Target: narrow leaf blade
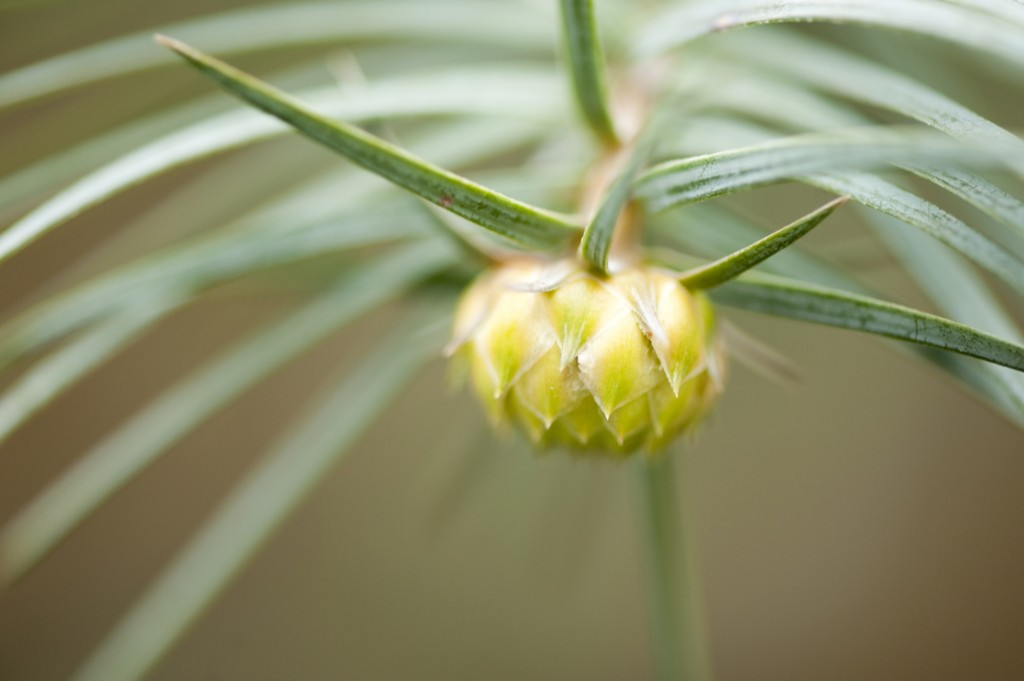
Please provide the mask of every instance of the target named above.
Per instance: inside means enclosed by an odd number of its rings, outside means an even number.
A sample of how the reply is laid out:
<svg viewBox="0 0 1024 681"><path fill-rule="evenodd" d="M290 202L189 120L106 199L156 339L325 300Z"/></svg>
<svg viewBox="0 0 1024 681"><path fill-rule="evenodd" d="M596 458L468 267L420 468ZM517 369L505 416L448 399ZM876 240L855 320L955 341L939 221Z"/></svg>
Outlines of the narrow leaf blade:
<svg viewBox="0 0 1024 681"><path fill-rule="evenodd" d="M858 145L850 141L837 141L828 134L826 143L820 135L804 135L661 164L641 175L637 181L637 193L653 211L791 178L827 190L903 220L962 252L1018 290L1024 293L1024 262L943 209L874 175L854 171L840 172L837 167L852 167L904 160L909 163L921 162L917 155L928 156L928 149L896 142ZM726 126L746 140L759 129L752 126ZM708 136L724 143L734 141L730 133L712 133ZM941 144L932 151L957 154L958 147L943 148Z"/></svg>
<svg viewBox="0 0 1024 681"><path fill-rule="evenodd" d="M1024 142L1014 134L983 117L956 101L908 75L833 45L791 32L785 32L780 35L751 33L742 37L742 41L728 44L731 53L742 59L753 59L757 67L770 69L790 79L796 79L826 92L886 110L894 111L967 142L1007 145L1012 151L1009 161L1016 159L1016 168L1024 167L1019 159L1024 150ZM843 73L843 78L835 78L836 73Z"/></svg>
<svg viewBox="0 0 1024 681"><path fill-rule="evenodd" d="M284 233L241 229L237 231L195 238L108 271L57 295L26 311L4 326L0 335L0 367L5 367L88 324L114 316L153 295L164 295L169 291L178 291L185 295L196 295L209 286L265 268L327 253L406 239L422 234L416 215L390 210L379 215L367 214L355 219L340 218L310 225L301 225Z"/></svg>
<svg viewBox="0 0 1024 681"><path fill-rule="evenodd" d="M346 169L310 186L301 187L261 206L238 221L225 226L224 233L204 235L129 263L53 296L0 326L0 367L5 367L94 320L113 314L149 285L175 286L194 291L227 278L244 275L258 269L329 251L336 251L413 236L422 221L416 214L398 215L388 210L390 186L381 184L375 176ZM449 164L469 164L528 145L536 139L536 128L517 123L485 120L472 124L447 125L415 138L419 148ZM195 154L227 143L239 128L251 133L244 125L231 125L232 120L219 118L201 134L197 145L190 142L193 133L170 136L133 158L154 172L196 158ZM108 174L109 166L82 180L93 199L129 186L140 167L123 158L117 171ZM245 111L250 121L271 123L280 133L286 126L255 112ZM310 222L295 223L294 215L304 215ZM111 176L120 180L112 185L105 180ZM67 195L58 195L54 201L66 201ZM229 259L221 256L225 251L234 254Z"/></svg>
<svg viewBox="0 0 1024 681"><path fill-rule="evenodd" d="M896 304L786 278L749 272L712 292L713 299L724 305L773 315L890 337L972 357L1024 372L1024 346L996 337L962 324Z"/></svg>
<svg viewBox="0 0 1024 681"><path fill-rule="evenodd" d="M124 308L122 312L77 338L68 345L36 365L0 395L0 443L35 414L84 376L110 358L156 322L181 304L186 296L165 292L151 295L141 295Z"/></svg>
<svg viewBox="0 0 1024 681"><path fill-rule="evenodd" d="M446 243L435 241L409 245L368 265L285 319L222 353L157 398L84 455L0 530L0 582L17 579L33 566L107 498L179 439L251 386L350 321L394 297L411 284L449 264L454 256Z"/></svg>
<svg viewBox="0 0 1024 681"><path fill-rule="evenodd" d="M550 250L565 246L578 227L555 215L504 196L431 164L352 125L327 119L287 95L224 63L180 42L161 36L157 41L179 54L202 72L242 99L291 125L307 137L336 151L355 163L418 195L428 201L521 245Z"/></svg>
<svg viewBox="0 0 1024 681"><path fill-rule="evenodd" d="M807 183L840 194L849 195L859 203L899 219L929 234L974 260L1020 292L1024 294L1024 262L940 207L877 177L863 173L824 173L802 180Z"/></svg>
<svg viewBox="0 0 1024 681"><path fill-rule="evenodd" d="M679 278L681 283L692 289L704 289L716 287L736 277L789 246L820 224L838 208L848 201L848 197L840 197L785 227L746 247L706 265L682 273Z"/></svg>
<svg viewBox="0 0 1024 681"><path fill-rule="evenodd" d="M237 484L207 522L133 606L74 676L74 681L131 681L142 677L170 649L194 620L202 613L332 467L346 454L351 446L440 346L422 339L409 343L409 337L417 325L403 326L382 341L379 349L360 363L360 368L324 397L310 414L297 423L245 477Z"/></svg>
<svg viewBox="0 0 1024 681"><path fill-rule="evenodd" d="M1024 403L1014 382L1024 380L1020 373L926 346L911 344L905 348L943 371L958 383L968 387L1019 426L1024 427ZM718 251L737 248L760 232L758 228L723 208L704 204L687 209L687 213L697 213L683 231L663 221L654 223L665 235L679 241L687 248L700 252L700 248L712 248ZM797 246L781 252L763 264L763 269L774 274L797 278L824 286L853 292L865 297L877 297L876 293L844 275L827 263L799 250ZM1016 342L1021 341L1011 324L1007 325L991 315L973 317L965 316L959 308L954 316L974 326ZM939 261L935 267L939 282L945 287L961 290L970 289L952 268L947 268L945 262ZM932 248L942 248L921 234L917 244L930 243ZM867 218L892 218L867 210ZM893 225L887 224L884 232L887 237ZM979 305L974 311L982 312L985 305ZM946 271L953 272L953 276L946 276Z"/></svg>
<svg viewBox="0 0 1024 681"><path fill-rule="evenodd" d="M878 234L890 247L919 285L945 313L970 325L1018 343L1024 342L1024 335L985 284L968 266L966 262L949 249L887 216L873 213L866 216L874 225ZM981 375L979 382L997 397L995 401L1017 424L1024 425L1024 374L988 364L973 364L963 370Z"/></svg>
<svg viewBox="0 0 1024 681"><path fill-rule="evenodd" d="M571 67L573 84L577 100L588 124L601 140L610 145L614 145L618 139L609 109L605 84L603 52L598 37L592 0L561 0L561 8L565 42Z"/></svg>
<svg viewBox="0 0 1024 681"><path fill-rule="evenodd" d="M645 172L637 178L637 195L645 200L653 212L679 204L694 202L820 172L880 167L901 163L917 163L930 160L948 162L957 161L996 164L998 153L995 149L978 149L951 142L933 134L870 128L836 133L799 135L709 154L664 162Z"/></svg>
<svg viewBox="0 0 1024 681"><path fill-rule="evenodd" d="M535 53L550 54L553 38L549 23L543 14L526 11L521 5L506 7L499 3L488 9L492 21L479 22L479 4L474 0L432 0L429 4L418 0L357 0L341 3L330 0L313 1L249 7L161 27L161 32L175 34L190 42L205 44L222 53L235 53L314 44L338 45L347 41L387 40L406 40L481 43L491 46L501 44ZM0 75L0 107L9 106L79 86L172 63L169 54L152 48L151 32L128 35L64 54Z"/></svg>
<svg viewBox="0 0 1024 681"><path fill-rule="evenodd" d="M762 24L789 22L841 22L885 27L915 32L944 39L1019 62L1024 62L1024 45L1021 41L1019 25L969 8L928 0L730 0L724 2L712 0L673 8L654 19L636 40L637 52L648 54L657 53L676 48L687 42L709 34L731 29Z"/></svg>
<svg viewBox="0 0 1024 681"><path fill-rule="evenodd" d="M249 110L236 110L208 118L157 138L103 165L44 202L0 234L0 261L7 259L36 239L85 210L129 188L181 165L282 134L291 129L279 122ZM515 94L515 80L527 88L545 87L542 82L528 76L509 81L493 71L479 74L479 80L461 77L462 83L449 83L450 89L442 81L425 79L418 83L412 81L376 84L360 91L357 96L338 93L336 88L309 93L310 100L330 114L360 119L397 115L414 115L465 112L470 102L484 103L495 111L542 110L529 95L525 100ZM510 85L510 92L502 94L505 85ZM485 85L488 80L494 81L497 87Z"/></svg>
<svg viewBox="0 0 1024 681"><path fill-rule="evenodd" d="M656 138L654 131L661 128L657 121L652 121L629 153L625 167L609 188L597 211L585 230L580 245L580 251L583 258L600 271L607 272L609 256L617 223L632 196L635 178L640 169L647 161L655 145Z"/></svg>

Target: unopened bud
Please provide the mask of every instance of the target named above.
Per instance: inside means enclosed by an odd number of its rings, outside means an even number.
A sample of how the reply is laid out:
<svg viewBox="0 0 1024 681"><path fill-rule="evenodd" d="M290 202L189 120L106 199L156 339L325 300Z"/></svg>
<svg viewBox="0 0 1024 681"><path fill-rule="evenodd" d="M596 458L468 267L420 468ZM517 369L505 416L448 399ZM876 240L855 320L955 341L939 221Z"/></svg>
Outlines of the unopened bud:
<svg viewBox="0 0 1024 681"><path fill-rule="evenodd" d="M690 292L668 273L649 268L632 268L607 276L593 275L576 264L518 261L484 273L463 296L456 313L451 353L467 364L473 386L489 415L497 423L513 423L540 446L560 446L597 453L626 454L642 448L655 453L681 433L692 430L705 416L720 389L721 361L714 341L712 310L702 294Z"/></svg>

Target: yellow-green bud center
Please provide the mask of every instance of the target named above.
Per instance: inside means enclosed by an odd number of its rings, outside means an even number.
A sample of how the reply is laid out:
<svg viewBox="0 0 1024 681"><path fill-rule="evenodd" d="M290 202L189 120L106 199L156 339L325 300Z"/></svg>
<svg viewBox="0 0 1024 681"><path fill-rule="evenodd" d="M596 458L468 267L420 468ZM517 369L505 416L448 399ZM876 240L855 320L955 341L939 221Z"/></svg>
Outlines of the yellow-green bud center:
<svg viewBox="0 0 1024 681"><path fill-rule="evenodd" d="M714 342L711 308L702 294L690 292L668 273L653 268L631 268L605 277L588 273L572 261L551 262L515 261L484 273L465 293L457 309L451 352L467 365L476 392L495 423L513 423L538 444L599 453L630 453L640 448L657 452L679 434L693 428L707 412L719 390L722 367Z"/></svg>

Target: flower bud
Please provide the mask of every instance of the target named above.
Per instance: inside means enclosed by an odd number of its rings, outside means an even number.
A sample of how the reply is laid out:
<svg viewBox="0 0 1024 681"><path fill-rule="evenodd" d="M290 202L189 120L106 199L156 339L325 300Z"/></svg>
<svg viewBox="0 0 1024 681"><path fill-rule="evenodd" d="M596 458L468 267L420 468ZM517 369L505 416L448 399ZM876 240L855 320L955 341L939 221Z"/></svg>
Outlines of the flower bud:
<svg viewBox="0 0 1024 681"><path fill-rule="evenodd" d="M525 260L507 263L482 275L465 293L457 308L450 352L468 367L473 387L494 423L512 423L540 446L560 446L593 453L624 454L643 448L652 453L661 449L676 436L694 428L706 414L720 389L721 363L713 337L713 315L704 295L689 291L667 272L649 268L630 268L608 276L593 275L571 261L552 263Z"/></svg>

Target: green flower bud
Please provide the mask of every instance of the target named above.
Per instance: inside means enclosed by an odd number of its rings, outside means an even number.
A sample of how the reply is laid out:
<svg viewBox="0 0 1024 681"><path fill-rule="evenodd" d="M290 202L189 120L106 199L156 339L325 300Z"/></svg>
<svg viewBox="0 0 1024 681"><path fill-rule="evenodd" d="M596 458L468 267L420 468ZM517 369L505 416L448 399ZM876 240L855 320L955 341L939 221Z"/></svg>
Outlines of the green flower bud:
<svg viewBox="0 0 1024 681"><path fill-rule="evenodd" d="M569 261L553 263L525 260L508 263L483 274L465 293L456 312L451 353L468 368L473 387L491 418L497 424L512 423L537 444L598 453L625 454L641 448L656 452L678 435L692 429L704 418L720 389L722 365L713 337L713 315L705 296L687 290L668 273L650 268L632 268L607 276L598 276Z"/></svg>

